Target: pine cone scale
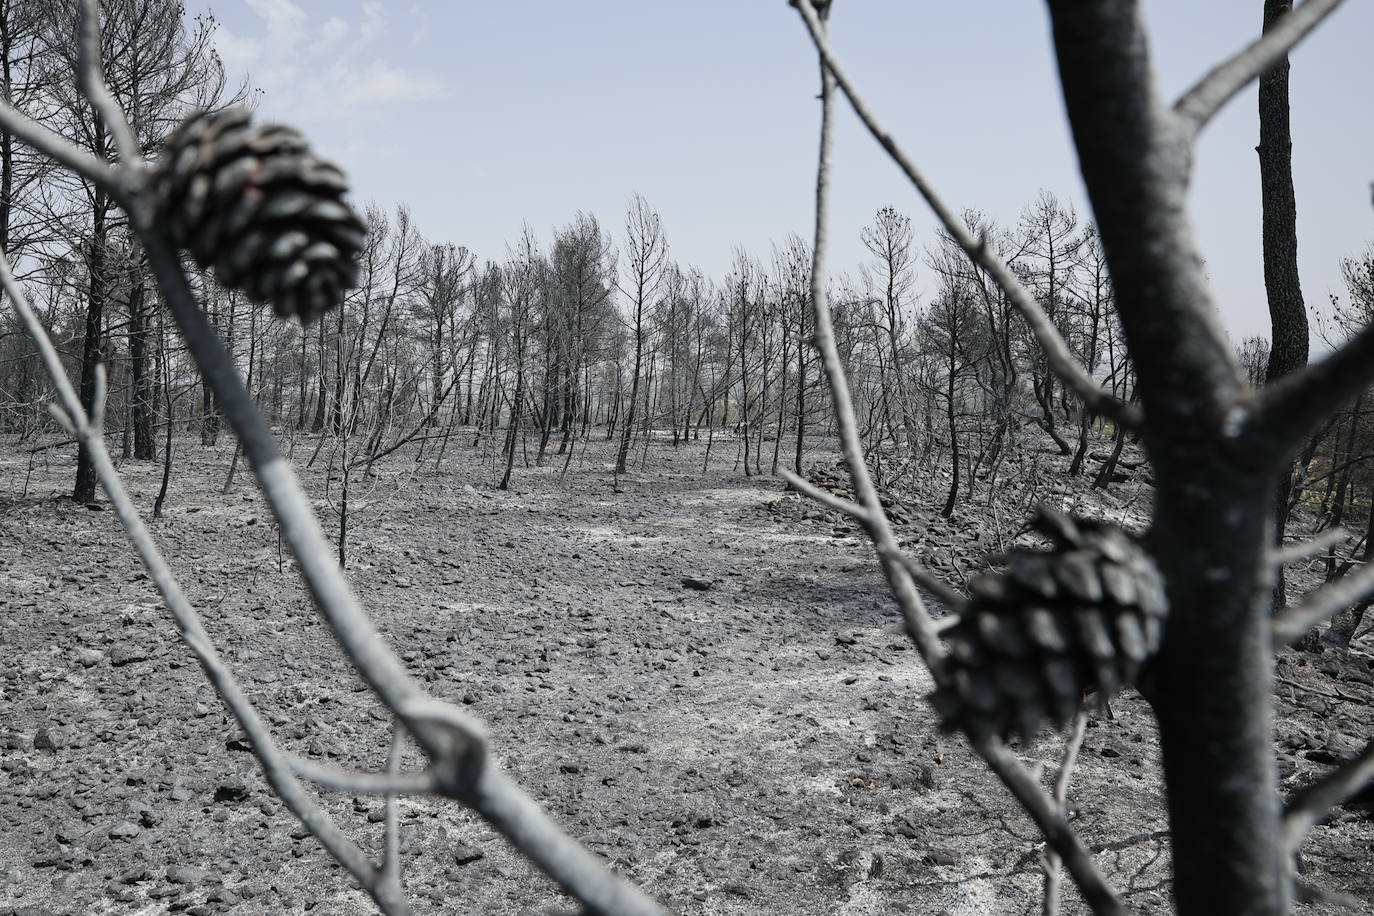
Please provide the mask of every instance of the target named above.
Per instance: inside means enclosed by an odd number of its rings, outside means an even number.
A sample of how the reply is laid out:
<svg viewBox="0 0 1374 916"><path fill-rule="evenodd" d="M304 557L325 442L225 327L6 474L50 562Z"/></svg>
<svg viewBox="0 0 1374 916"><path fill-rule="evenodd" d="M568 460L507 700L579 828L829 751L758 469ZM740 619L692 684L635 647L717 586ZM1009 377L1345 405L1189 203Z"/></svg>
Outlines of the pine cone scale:
<svg viewBox="0 0 1374 916"><path fill-rule="evenodd" d="M277 314L309 323L340 303L346 290L356 285L358 274L355 258L365 241L366 225L342 199L349 187L340 169L311 153L308 143L293 129L278 124L254 125L247 110L193 114L165 141L165 151L153 174L159 220L175 241L203 267L211 267L222 285L243 290L252 300L272 301Z"/></svg>

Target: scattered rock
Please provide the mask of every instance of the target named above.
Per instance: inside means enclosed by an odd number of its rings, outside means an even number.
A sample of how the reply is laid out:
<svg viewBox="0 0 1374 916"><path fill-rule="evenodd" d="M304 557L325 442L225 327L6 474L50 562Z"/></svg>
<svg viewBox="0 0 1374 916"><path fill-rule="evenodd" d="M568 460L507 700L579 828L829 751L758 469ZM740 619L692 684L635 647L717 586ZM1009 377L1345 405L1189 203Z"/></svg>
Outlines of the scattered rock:
<svg viewBox="0 0 1374 916"><path fill-rule="evenodd" d="M149 658L149 652L141 647L127 643L118 644L110 651L109 656L112 666L119 667L145 660Z"/></svg>
<svg viewBox="0 0 1374 916"><path fill-rule="evenodd" d="M174 884L186 885L218 880L209 869L200 866L188 865L175 865L168 868L166 875L167 880Z"/></svg>
<svg viewBox="0 0 1374 916"><path fill-rule="evenodd" d="M247 799L251 793L251 789L246 782L240 779L228 779L221 782L216 788L213 798L216 803L239 802Z"/></svg>
<svg viewBox="0 0 1374 916"><path fill-rule="evenodd" d="M104 652L97 649L89 648L80 648L75 653L77 662L82 666L88 668L92 667L98 664L106 657Z"/></svg>
<svg viewBox="0 0 1374 916"><path fill-rule="evenodd" d="M685 588L698 591L708 591L712 589L715 581L697 577L688 576L681 579L681 585Z"/></svg>
<svg viewBox="0 0 1374 916"><path fill-rule="evenodd" d="M485 858L485 854L482 850L471 847L464 843L459 842L454 849L454 861L456 865L461 866L467 865Z"/></svg>
<svg viewBox="0 0 1374 916"><path fill-rule="evenodd" d="M124 820L119 822L108 831L108 835L111 839L120 840L129 840L138 836L141 832L141 828L130 821Z"/></svg>

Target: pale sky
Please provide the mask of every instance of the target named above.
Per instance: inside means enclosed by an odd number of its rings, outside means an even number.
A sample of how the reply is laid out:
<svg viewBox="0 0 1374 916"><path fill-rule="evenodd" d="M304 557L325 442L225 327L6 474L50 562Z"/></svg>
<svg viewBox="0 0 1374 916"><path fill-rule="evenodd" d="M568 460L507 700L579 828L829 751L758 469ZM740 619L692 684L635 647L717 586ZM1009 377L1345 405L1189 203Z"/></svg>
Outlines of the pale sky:
<svg viewBox="0 0 1374 916"><path fill-rule="evenodd" d="M261 90L260 116L294 124L349 173L358 202L407 203L426 237L468 246L482 259L501 259L527 221L545 242L579 210L591 212L619 239L628 197L638 191L661 213L673 258L720 278L738 244L765 261L791 231L810 239L819 108L816 59L799 18L784 0L425 2L421 0L192 0L190 12L211 9L219 21L218 45L232 75L248 75ZM832 20L833 43L870 103L953 207L979 209L1008 225L1044 187L1088 214L1056 80L1045 5L1031 0L957 3L837 0ZM1369 184L1374 178L1374 3L1350 0L1294 53L1291 92L1301 275L1308 308L1324 307L1340 285L1337 262L1374 240ZM1200 143L1192 194L1193 216L1224 321L1234 338L1269 331L1260 253L1256 96L1253 84L1208 127ZM1161 91L1170 100L1259 31L1263 0L1144 0ZM879 206L890 205L912 217L922 245L933 239L933 217L847 109L839 120L834 181L834 269L854 273L865 256L858 234ZM935 284L921 274L916 289L929 294Z"/></svg>

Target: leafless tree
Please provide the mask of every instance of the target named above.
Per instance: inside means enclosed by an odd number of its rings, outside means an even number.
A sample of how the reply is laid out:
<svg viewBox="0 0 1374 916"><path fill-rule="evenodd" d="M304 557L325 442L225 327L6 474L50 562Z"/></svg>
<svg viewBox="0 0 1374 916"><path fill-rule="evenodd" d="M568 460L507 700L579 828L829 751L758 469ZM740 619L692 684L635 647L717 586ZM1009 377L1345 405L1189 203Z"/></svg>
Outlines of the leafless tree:
<svg viewBox="0 0 1374 916"><path fill-rule="evenodd" d="M637 194L632 197L627 210L624 274L618 282L620 291L626 298L631 314L631 323L634 345L629 397L625 407L616 466L616 474L625 474L631 442L634 434L635 413L640 390L646 339L648 310L662 283L668 264L668 247L659 216L642 196Z"/></svg>

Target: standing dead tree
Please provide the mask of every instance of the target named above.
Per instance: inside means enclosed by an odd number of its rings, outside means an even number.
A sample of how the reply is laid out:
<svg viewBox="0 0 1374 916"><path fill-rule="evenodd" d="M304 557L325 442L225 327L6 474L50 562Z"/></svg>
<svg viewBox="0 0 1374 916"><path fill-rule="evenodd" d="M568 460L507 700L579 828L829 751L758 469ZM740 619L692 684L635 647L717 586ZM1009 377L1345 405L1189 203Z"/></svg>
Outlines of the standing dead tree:
<svg viewBox="0 0 1374 916"><path fill-rule="evenodd" d="M979 639L1016 638L1006 627L1037 619L1030 607L1015 608L1017 590L1008 579L992 578L962 608L969 616L938 633L914 585L939 583L902 556L868 476L825 303L826 218L833 88L837 83L859 116L971 260L988 270L1030 326L1052 371L1095 412L1139 432L1157 477L1153 523L1143 542L1159 591L1158 645L1148 638L1136 681L1155 711L1161 736L1172 842L1175 902L1179 913L1285 914L1294 895L1293 856L1320 812L1371 778L1371 748L1281 808L1272 742L1274 647L1374 591L1374 572L1368 568L1271 617L1278 559L1272 550L1274 495L1291 457L1322 418L1374 382L1374 326L1367 326L1325 360L1257 390L1248 383L1219 324L1190 224L1186 197L1197 135L1229 100L1274 66L1339 4L1339 0L1311 0L1266 26L1262 36L1208 73L1170 107L1159 97L1151 72L1149 43L1136 0L1049 0L1053 37L1067 111L1136 375L1139 410L1104 393L1076 360L1048 315L983 241L973 237L880 123L834 57L824 20L832 5L793 0L821 57L823 109L813 284L819 344L829 377L857 503L810 491L864 524L915 642L948 699L967 704L946 721L962 729L1035 820L1096 913L1125 912L1055 806L1007 760L998 732L987 719L1024 717L1021 733L1045 711L1014 705L986 681L1008 667ZM1062 520L1050 523L1060 553L1017 558L1022 571L1049 574L1051 590L1069 560L1086 562L1095 550L1126 556L1107 531L1085 532ZM1125 595L1090 588L1077 594L1097 609ZM1110 656L1114 637L1104 632L1098 647ZM968 666L972 656L994 669L990 674ZM1010 598L1011 617L993 612ZM1064 672L1040 671L1050 685Z"/></svg>

